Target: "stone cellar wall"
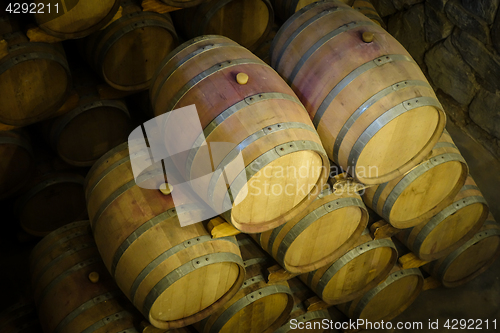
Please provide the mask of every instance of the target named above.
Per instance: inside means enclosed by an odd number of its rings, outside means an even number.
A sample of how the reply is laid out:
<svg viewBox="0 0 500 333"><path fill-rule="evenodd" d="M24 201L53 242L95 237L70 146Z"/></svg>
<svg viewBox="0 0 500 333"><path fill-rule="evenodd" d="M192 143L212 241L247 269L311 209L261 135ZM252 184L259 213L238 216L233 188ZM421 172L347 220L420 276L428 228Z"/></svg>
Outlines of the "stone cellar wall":
<svg viewBox="0 0 500 333"><path fill-rule="evenodd" d="M371 0L377 10L387 24L387 30L401 42L423 69L434 88L448 115L448 119L456 124L500 159L500 12L499 8L500 0Z"/></svg>

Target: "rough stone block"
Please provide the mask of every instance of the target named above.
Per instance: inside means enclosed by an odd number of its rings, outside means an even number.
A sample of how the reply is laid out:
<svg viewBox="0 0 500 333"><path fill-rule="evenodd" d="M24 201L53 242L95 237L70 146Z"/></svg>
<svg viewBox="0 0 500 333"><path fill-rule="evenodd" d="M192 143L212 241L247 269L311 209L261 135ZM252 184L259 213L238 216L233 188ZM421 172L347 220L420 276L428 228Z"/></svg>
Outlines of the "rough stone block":
<svg viewBox="0 0 500 333"><path fill-rule="evenodd" d="M374 6L377 12L382 18L393 14L397 12L397 10L394 5L392 0L371 0L371 2Z"/></svg>
<svg viewBox="0 0 500 333"><path fill-rule="evenodd" d="M434 7L436 9L440 11L444 11L445 6L448 1L449 0L426 0L426 5L430 5Z"/></svg>
<svg viewBox="0 0 500 333"><path fill-rule="evenodd" d="M494 19L500 3L500 0L462 0L463 7L472 13L482 18L489 24L493 23Z"/></svg>
<svg viewBox="0 0 500 333"><path fill-rule="evenodd" d="M453 44L461 54L463 58L475 71L477 75L496 89L500 89L500 57L491 52L478 40L467 33L459 29L455 29L452 35L452 40Z"/></svg>
<svg viewBox="0 0 500 333"><path fill-rule="evenodd" d="M491 93L483 89L482 88L474 99L469 108L469 117L479 126L491 135L497 138L500 138L500 95Z"/></svg>
<svg viewBox="0 0 500 333"><path fill-rule="evenodd" d="M426 39L429 44L432 45L441 40L446 38L450 35L453 30L454 24L449 20L444 12L437 9L433 6L428 3L425 3L425 17L426 15L425 29Z"/></svg>
<svg viewBox="0 0 500 333"><path fill-rule="evenodd" d="M394 5L397 10L400 10L407 9L414 5L422 2L426 0L393 0Z"/></svg>
<svg viewBox="0 0 500 333"><path fill-rule="evenodd" d="M487 44L489 41L489 29L487 24L484 20L468 11L463 7L461 5L459 0L449 0L445 8L447 14L452 23L456 25L482 42L482 43Z"/></svg>
<svg viewBox="0 0 500 333"><path fill-rule="evenodd" d="M436 94L444 109L446 113L449 120L456 124L460 127L465 127L470 121L468 114L468 105L461 105L451 97L439 89Z"/></svg>
<svg viewBox="0 0 500 333"><path fill-rule="evenodd" d="M491 32L491 38L493 45L498 53L500 54L500 9L497 13L497 16L495 21L492 27Z"/></svg>
<svg viewBox="0 0 500 333"><path fill-rule="evenodd" d="M409 10L398 13L390 18L388 24L388 32L392 34L408 51L418 64L420 65L424 64L424 55L429 45L426 40L424 27L425 19L424 3L412 6Z"/></svg>
<svg viewBox="0 0 500 333"><path fill-rule="evenodd" d="M478 90L478 85L475 79L475 76L471 68L462 58L460 54L451 43L450 38L444 42L438 44L427 52L425 56L425 62L427 66L429 75L434 86L440 89L445 93L449 95L459 103L463 105L469 105Z"/></svg>

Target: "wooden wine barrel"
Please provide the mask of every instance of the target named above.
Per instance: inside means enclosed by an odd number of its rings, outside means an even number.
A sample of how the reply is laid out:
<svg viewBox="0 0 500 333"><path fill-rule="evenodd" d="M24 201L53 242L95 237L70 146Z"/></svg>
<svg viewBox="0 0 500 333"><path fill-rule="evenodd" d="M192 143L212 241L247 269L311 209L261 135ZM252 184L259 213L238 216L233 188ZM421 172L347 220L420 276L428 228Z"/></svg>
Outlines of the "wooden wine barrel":
<svg viewBox="0 0 500 333"><path fill-rule="evenodd" d="M177 194L175 206L172 195L163 195L160 191L142 188L137 185L131 167L128 143L123 143L100 158L88 174L86 184L88 209L95 240L105 264L120 288L154 326L163 329L182 327L198 321L210 315L234 296L244 281L244 270L239 248L234 237L228 237L213 239L201 222L181 227L179 220L181 215L186 214L196 216L199 212L198 206L190 196L181 192ZM144 173L143 178L154 177L154 172Z"/></svg>
<svg viewBox="0 0 500 333"><path fill-rule="evenodd" d="M174 49L177 43L177 36L170 17L168 13L162 14L141 10L139 6L129 5L124 8L123 15L99 32L89 37L84 44L86 55L89 62L110 86L119 90L128 91L138 91L148 89L152 78L157 68L165 56Z"/></svg>
<svg viewBox="0 0 500 333"><path fill-rule="evenodd" d="M186 38L192 38L204 35L221 35L231 39L252 51L253 51L264 41L271 30L274 22L274 12L270 0L210 0L202 3L196 7L172 13L176 25Z"/></svg>
<svg viewBox="0 0 500 333"><path fill-rule="evenodd" d="M453 288L464 284L470 281L486 271L495 261L500 255L500 225L496 222L490 214L483 226L474 236L461 246L449 254L422 267L441 282L444 287Z"/></svg>
<svg viewBox="0 0 500 333"><path fill-rule="evenodd" d="M272 65L292 87L307 109L331 159L364 184L382 184L403 175L422 161L439 139L445 126L445 114L431 87L418 65L400 43L379 26L357 11L337 1L321 1L306 6L293 15L279 30L271 48Z"/></svg>
<svg viewBox="0 0 500 333"><path fill-rule="evenodd" d="M393 226L400 229L410 228L430 219L454 201L454 199L465 183L468 173L468 166L449 134L445 132L424 162L418 165L405 175L380 185L366 188L363 198L368 206Z"/></svg>
<svg viewBox="0 0 500 333"><path fill-rule="evenodd" d="M167 5L178 8L186 8L196 6L205 1L206 0L160 0Z"/></svg>
<svg viewBox="0 0 500 333"><path fill-rule="evenodd" d="M330 265L327 265L307 274L300 275L300 279L305 283L324 301L329 304L337 304L350 301L358 297L384 280L393 268L397 258L397 251L395 246L390 239L380 239L374 240L366 228L365 231L352 248L341 257Z"/></svg>
<svg viewBox="0 0 500 333"><path fill-rule="evenodd" d="M273 332L275 333L300 332L304 331L309 332L322 333L331 332L327 329L322 329L321 325L324 319L330 321L331 318L327 310L308 311L306 306L304 303L307 299L314 296L314 293L297 278L293 278L287 281L292 292L293 292L294 306L290 315L285 324ZM298 329L299 326L305 328L308 326L314 328L315 326L320 328L313 331L305 329Z"/></svg>
<svg viewBox="0 0 500 333"><path fill-rule="evenodd" d="M92 236L89 221L80 221L65 226L56 230L45 238L34 248L30 260L33 290L39 313L41 324L45 332L59 332L63 333L82 332L102 332L117 333L142 331L140 325L143 318L119 289L107 271L102 261Z"/></svg>
<svg viewBox="0 0 500 333"><path fill-rule="evenodd" d="M36 310L35 305L29 302L20 302L4 310L0 314L0 333L38 333L42 332Z"/></svg>
<svg viewBox="0 0 500 333"><path fill-rule="evenodd" d="M253 53L266 63L266 64L271 65L270 53L270 49L272 44L272 42L279 28L279 26L275 23L270 32L267 36L265 40L258 46L257 46L253 52Z"/></svg>
<svg viewBox="0 0 500 333"><path fill-rule="evenodd" d="M31 43L25 35L19 32L2 35L7 44L0 54L0 90L2 94L0 101L0 122L5 126L13 126L17 127L24 126L43 120L53 115L65 101L70 91L71 85L71 76L64 50L60 44Z"/></svg>
<svg viewBox="0 0 500 333"><path fill-rule="evenodd" d="M88 0L84 1L74 0L67 0L63 2L56 2L48 0L37 1L38 10L35 10L34 16L36 21L40 28L50 35L64 39L73 39L85 37L97 31L110 22L118 10L120 5L120 0Z"/></svg>
<svg viewBox="0 0 500 333"><path fill-rule="evenodd" d="M275 229L259 234L251 235L261 246L266 251L284 268L291 273L306 273L324 266L332 262L341 256L356 243L359 237L366 228L368 220L368 213L358 193L354 192L338 190L332 192L331 188L327 188L303 211L287 223Z"/></svg>
<svg viewBox="0 0 500 333"><path fill-rule="evenodd" d="M0 199L13 195L27 183L32 175L34 170L34 156L30 141L27 135L18 131L0 131Z"/></svg>
<svg viewBox="0 0 500 333"><path fill-rule="evenodd" d="M46 128L47 136L52 147L64 161L72 165L79 166L90 166L104 154L118 145L126 141L130 133L132 121L126 104L120 100L112 100L102 99L95 95L92 97L86 98L79 103L78 107L59 117L47 121Z"/></svg>
<svg viewBox="0 0 500 333"><path fill-rule="evenodd" d="M403 244L422 260L430 261L440 258L459 247L469 240L481 227L488 215L489 211L488 205L477 186L470 175L465 184L460 191L451 204L429 220L422 223L412 228L406 229L399 233L397 237Z"/></svg>
<svg viewBox="0 0 500 333"><path fill-rule="evenodd" d="M380 16L371 2L372 1L366 0L354 0L352 7L353 8L361 13L380 26L385 29L386 27L384 22Z"/></svg>
<svg viewBox="0 0 500 333"><path fill-rule="evenodd" d="M195 104L203 132L182 130L192 124L180 124L165 133L165 142L175 142L182 138L184 144L193 148L187 157L178 161L178 167L188 180L196 179L195 192L216 210L223 213L225 219L242 232L251 233L263 232L278 227L291 219L303 210L318 196L329 174L329 162L320 140L305 110L292 91L274 70L244 48L227 38L219 36L204 36L187 42L174 51L163 63L153 82L151 90L151 101L157 116L172 110ZM198 148L205 137L207 143L223 142L231 148L230 152L213 161L214 167L207 172L208 165L206 151ZM242 172L237 175L227 174L222 178L222 168L233 162L241 150L246 173ZM237 74L249 76L247 84L237 82ZM231 200L225 184L231 184ZM215 170L210 177L202 177Z"/></svg>
<svg viewBox="0 0 500 333"><path fill-rule="evenodd" d="M18 128L18 126L13 126L0 123L0 131L10 131Z"/></svg>
<svg viewBox="0 0 500 333"><path fill-rule="evenodd" d="M424 281L421 271L417 268L407 269L402 270L396 266L390 276L381 283L361 296L352 301L338 305L336 307L353 320L362 319L371 322L390 321L408 308L418 296L422 290Z"/></svg>
<svg viewBox="0 0 500 333"><path fill-rule="evenodd" d="M83 185L84 179L80 174L68 172L53 172L34 179L29 185L27 190L16 202L15 209L22 228L29 234L40 237L44 236L64 225L86 217L87 216Z"/></svg>
<svg viewBox="0 0 500 333"><path fill-rule="evenodd" d="M238 293L222 307L209 317L193 326L201 333L219 333L246 332L250 333L273 332L285 322L293 307L293 295L286 281L271 284L267 284L263 272L265 268L272 265L272 260L247 236L242 234L237 236L246 270L246 280Z"/></svg>
<svg viewBox="0 0 500 333"><path fill-rule="evenodd" d="M313 0L273 0L271 2L276 13L279 18L284 22L289 18L296 12L306 6L317 1ZM342 2L350 6L364 15L369 18L380 26L385 28L385 24L369 0L339 0Z"/></svg>

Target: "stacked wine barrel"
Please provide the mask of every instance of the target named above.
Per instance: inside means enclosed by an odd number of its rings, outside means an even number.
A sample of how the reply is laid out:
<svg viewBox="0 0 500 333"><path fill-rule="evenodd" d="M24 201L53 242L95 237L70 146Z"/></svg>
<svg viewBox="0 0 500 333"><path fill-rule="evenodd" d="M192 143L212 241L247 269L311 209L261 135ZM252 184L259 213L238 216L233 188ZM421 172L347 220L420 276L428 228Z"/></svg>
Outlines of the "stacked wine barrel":
<svg viewBox="0 0 500 333"><path fill-rule="evenodd" d="M445 129L446 115L425 75L407 51L382 27L386 26L369 0L185 0L66 1L62 13L36 13L28 26L11 15L0 17L0 199L10 198L21 229L33 237L44 237L34 248L29 261L34 300L40 321L33 318L33 305L17 304L0 317L0 331L37 331L40 324L45 333L101 332L124 333L197 332L282 333L309 327L326 332L322 323L361 319L372 322L391 320L404 311L428 286L458 287L483 273L500 255L500 225L496 223L456 144Z"/></svg>

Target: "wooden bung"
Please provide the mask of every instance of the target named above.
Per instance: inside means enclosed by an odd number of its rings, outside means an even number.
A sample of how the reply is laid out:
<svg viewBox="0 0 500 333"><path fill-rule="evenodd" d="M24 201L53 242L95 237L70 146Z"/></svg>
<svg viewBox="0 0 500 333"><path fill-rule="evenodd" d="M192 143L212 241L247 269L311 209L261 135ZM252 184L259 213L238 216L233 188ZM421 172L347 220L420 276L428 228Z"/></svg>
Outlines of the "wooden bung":
<svg viewBox="0 0 500 333"><path fill-rule="evenodd" d="M160 192L165 195L170 195L173 189L173 188L170 184L166 183L162 183L159 188Z"/></svg>
<svg viewBox="0 0 500 333"><path fill-rule="evenodd" d="M374 39L374 34L371 32L367 31L362 34L362 38L365 43L371 43Z"/></svg>
<svg viewBox="0 0 500 333"><path fill-rule="evenodd" d="M89 275L89 279L92 283L96 283L100 280L99 279L100 276L98 272L91 272Z"/></svg>
<svg viewBox="0 0 500 333"><path fill-rule="evenodd" d="M187 147L197 147L175 161L176 167L186 181L190 181L197 194L235 228L246 233L255 233L267 231L285 224L311 204L320 193L329 173L329 162L320 140L300 102L289 87L276 72L250 52L226 37L218 36L203 36L186 42L164 60L153 81L150 91L151 103L157 117L173 110L194 105L201 125L199 130L184 130L184 128L193 129L193 123L184 116L169 124L165 136L161 138L165 143L176 142L181 138ZM227 153L210 155L208 147L222 142ZM246 85L239 84L235 78L238 73L252 74ZM237 163L247 172L222 172L222 169ZM199 146L196 142L204 142L208 144ZM231 195L227 192L230 185Z"/></svg>
<svg viewBox="0 0 500 333"><path fill-rule="evenodd" d="M247 84L248 80L249 80L249 76L247 74L243 73L238 73L236 77L237 82L241 85Z"/></svg>
<svg viewBox="0 0 500 333"><path fill-rule="evenodd" d="M325 302L331 305L347 302L356 298L375 286L387 277L397 260L397 253L394 243L389 239L380 239L374 240L368 229L366 229L361 236L345 254L331 264L320 268L307 274L300 275L300 279L313 290Z"/></svg>
<svg viewBox="0 0 500 333"><path fill-rule="evenodd" d="M403 175L420 163L430 152L439 139L444 129L446 116L442 107L421 69L401 44L377 24L350 7L337 1L319 1L306 6L293 15L280 30L271 47L271 64L294 90L306 108L321 138L330 159L354 176L358 182L371 185L384 183ZM366 32L374 34L373 42L365 43L361 36Z"/></svg>
<svg viewBox="0 0 500 333"><path fill-rule="evenodd" d="M179 223L183 217L192 218L195 222L203 220L204 206L197 203L191 193L175 188L177 206L171 194L166 196L157 189L165 182L162 163L154 164L134 178L131 163L150 163L148 148L140 143L136 146L125 143L110 151L98 160L89 172L86 181L87 206L96 243L105 265L120 288L153 326L162 329L172 329L192 324L214 313L237 293L244 281L244 268L238 245L234 237L212 238L201 222L183 226ZM169 177L166 181L175 185L179 181ZM132 159L129 150L134 152Z"/></svg>

